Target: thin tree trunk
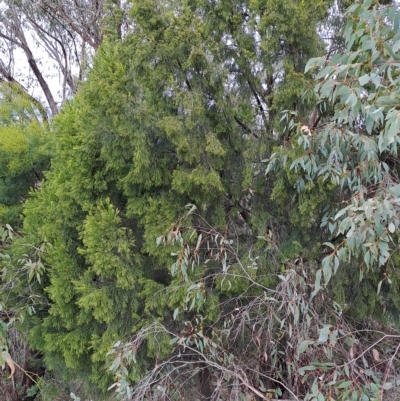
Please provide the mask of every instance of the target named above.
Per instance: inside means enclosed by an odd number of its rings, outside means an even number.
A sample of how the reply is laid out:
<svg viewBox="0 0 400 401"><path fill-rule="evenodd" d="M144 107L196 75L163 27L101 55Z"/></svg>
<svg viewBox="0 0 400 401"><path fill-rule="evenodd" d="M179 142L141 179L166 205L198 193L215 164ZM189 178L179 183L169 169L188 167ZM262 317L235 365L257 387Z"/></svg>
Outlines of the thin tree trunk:
<svg viewBox="0 0 400 401"><path fill-rule="evenodd" d="M43 92L49 105L51 112L53 116L59 113L58 107L51 92L49 87L40 70L33 55L31 50L28 45L24 34L20 26L16 26L16 35L20 42L20 46L24 52L27 58L29 64L33 72L36 77Z"/></svg>

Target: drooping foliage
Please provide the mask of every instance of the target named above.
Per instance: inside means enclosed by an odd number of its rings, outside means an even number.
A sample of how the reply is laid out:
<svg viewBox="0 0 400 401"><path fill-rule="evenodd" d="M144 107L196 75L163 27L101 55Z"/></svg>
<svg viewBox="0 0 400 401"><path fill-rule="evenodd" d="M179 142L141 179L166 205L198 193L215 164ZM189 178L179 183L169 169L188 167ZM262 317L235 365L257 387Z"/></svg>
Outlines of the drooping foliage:
<svg viewBox="0 0 400 401"><path fill-rule="evenodd" d="M319 123L313 126L292 124L290 128L296 132L289 146L282 147L272 155L267 171L276 171L277 179L273 195L285 199L293 195L292 187L296 187L296 202L306 221L310 208L302 208L310 199L319 199L314 208L321 211L320 220L310 224L320 223L326 233L327 256L323 259L318 278L327 285L339 268L339 281L343 281L343 270L346 265L348 283L346 297L359 302L359 317L376 308L379 316L382 310L392 309L395 314L399 307L398 288L398 276L396 272L399 181L397 167L397 151L400 120L397 108L398 86L398 51L400 37L398 33L399 15L396 7L379 8L367 2L363 6L357 3L349 8L349 19L345 30L346 52L334 55L331 59L322 58L310 59L305 70L316 70L316 92ZM362 294L354 290L365 275L364 286L369 289ZM316 193L326 195L315 198ZM378 285L379 291L372 291Z"/></svg>

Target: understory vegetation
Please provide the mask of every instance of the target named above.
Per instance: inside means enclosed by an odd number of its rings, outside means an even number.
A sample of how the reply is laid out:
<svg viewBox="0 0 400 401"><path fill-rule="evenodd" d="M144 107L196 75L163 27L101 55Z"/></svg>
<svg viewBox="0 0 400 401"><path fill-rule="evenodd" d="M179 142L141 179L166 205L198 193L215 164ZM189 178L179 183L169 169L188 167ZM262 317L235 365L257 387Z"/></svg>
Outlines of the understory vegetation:
<svg viewBox="0 0 400 401"><path fill-rule="evenodd" d="M400 13L397 4L387 1L275 0L170 0L145 0L138 2L105 1L96 23L96 45L92 65L82 66L80 79L70 83L72 93L59 110L35 99L13 78L0 83L0 271L0 391L5 401L102 400L217 400L378 401L398 399L400 352L400 275L399 271L400 187L398 150L400 143ZM46 1L39 1L37 19L56 32L73 24L74 12L56 13L59 25L50 25ZM28 7L24 2L8 1L10 7ZM80 35L89 43L89 29Z"/></svg>

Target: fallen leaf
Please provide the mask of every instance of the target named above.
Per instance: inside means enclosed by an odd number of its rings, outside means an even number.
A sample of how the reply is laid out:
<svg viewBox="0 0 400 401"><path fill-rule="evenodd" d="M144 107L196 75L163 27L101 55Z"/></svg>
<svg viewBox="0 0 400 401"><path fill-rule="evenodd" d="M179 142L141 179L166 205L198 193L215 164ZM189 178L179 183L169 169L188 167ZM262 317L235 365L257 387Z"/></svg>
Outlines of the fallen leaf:
<svg viewBox="0 0 400 401"><path fill-rule="evenodd" d="M9 367L11 371L11 373L9 377L10 378L14 375L15 371L15 365L11 358L7 357L6 356L5 361Z"/></svg>
<svg viewBox="0 0 400 401"><path fill-rule="evenodd" d="M380 360L380 356L378 351L374 348L372 350L373 357L375 361L379 362Z"/></svg>

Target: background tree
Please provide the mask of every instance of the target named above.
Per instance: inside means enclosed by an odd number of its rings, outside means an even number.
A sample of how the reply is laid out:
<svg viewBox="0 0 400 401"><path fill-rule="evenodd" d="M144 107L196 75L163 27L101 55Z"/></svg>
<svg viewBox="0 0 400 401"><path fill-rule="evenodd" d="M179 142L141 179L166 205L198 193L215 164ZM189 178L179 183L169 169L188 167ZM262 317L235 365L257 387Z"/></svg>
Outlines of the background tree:
<svg viewBox="0 0 400 401"><path fill-rule="evenodd" d="M0 85L0 195L0 221L11 225L16 229L21 227L20 217L24 202L28 195L30 189L38 189L43 178L43 170L47 170L50 166L50 160L53 149L53 137L49 130L46 113L40 103L33 102L31 97L21 90L18 85L4 82Z"/></svg>
<svg viewBox="0 0 400 401"><path fill-rule="evenodd" d="M2 0L1 4L0 21L0 46L1 50L0 65L0 76L4 81L16 84L24 91L45 106L50 117L57 114L65 100L76 93L79 83L83 81L91 65L93 57L100 45L105 34L111 33L122 34L124 15L125 11L120 1L106 0L58 1L39 0L34 2L29 1Z"/></svg>

